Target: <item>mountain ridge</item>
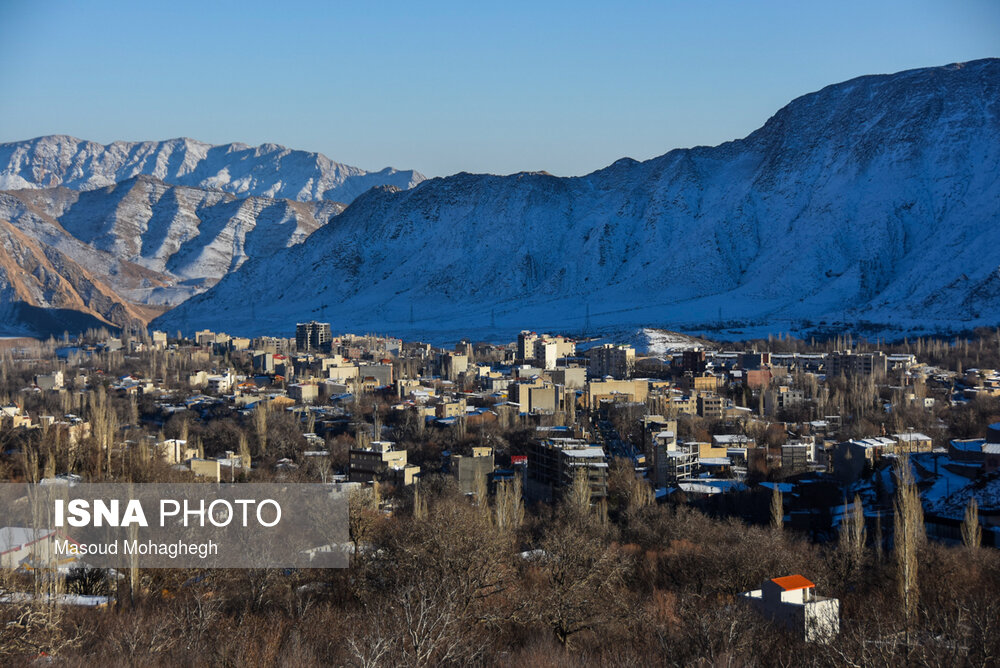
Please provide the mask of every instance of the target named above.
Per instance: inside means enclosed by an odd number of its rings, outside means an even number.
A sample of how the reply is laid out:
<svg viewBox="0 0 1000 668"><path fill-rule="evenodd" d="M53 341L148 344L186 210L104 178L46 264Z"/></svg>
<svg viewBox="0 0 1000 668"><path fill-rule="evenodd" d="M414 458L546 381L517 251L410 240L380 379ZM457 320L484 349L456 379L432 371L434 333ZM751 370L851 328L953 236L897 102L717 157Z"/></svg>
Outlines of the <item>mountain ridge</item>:
<svg viewBox="0 0 1000 668"><path fill-rule="evenodd" d="M110 282L125 300L140 304L173 305L213 284L255 253L270 253L283 246L299 243L342 211L345 205L331 201L303 202L255 197L240 198L230 193L169 184L149 175L137 175L118 183L88 191L76 191L62 186L46 189L28 189L0 192L0 216L39 239L64 251L82 265L109 276ZM122 280L121 261L142 268L157 278L138 284Z"/></svg>
<svg viewBox="0 0 1000 668"><path fill-rule="evenodd" d="M270 143L254 146L241 143L214 145L185 137L159 141L130 142L118 141L106 145L66 135L45 135L27 140L0 144L0 190L51 187L61 185L77 190L89 190L107 186L141 174L157 177L169 184L228 192L241 197L255 196L302 201L327 200L347 203L372 186L390 183L402 188L412 187L425 179L419 172L388 167L374 172L336 162L320 153L297 150Z"/></svg>
<svg viewBox="0 0 1000 668"><path fill-rule="evenodd" d="M525 173L506 176L461 174L427 180L414 190L373 189L355 200L337 219L301 244L270 257L251 260L210 290L157 319L156 324L172 328L190 323L255 331L287 330L297 320L314 317L336 321L339 328L402 332L491 331L591 325L681 327L721 321L738 323L867 320L897 326L994 322L1000 318L1000 255L979 254L1000 244L1000 59L855 78L794 99L746 137L712 147L677 149L642 163L624 159L584 176L565 178ZM248 295L258 303L253 316L240 307ZM313 277L309 282L295 279L295 272Z"/></svg>

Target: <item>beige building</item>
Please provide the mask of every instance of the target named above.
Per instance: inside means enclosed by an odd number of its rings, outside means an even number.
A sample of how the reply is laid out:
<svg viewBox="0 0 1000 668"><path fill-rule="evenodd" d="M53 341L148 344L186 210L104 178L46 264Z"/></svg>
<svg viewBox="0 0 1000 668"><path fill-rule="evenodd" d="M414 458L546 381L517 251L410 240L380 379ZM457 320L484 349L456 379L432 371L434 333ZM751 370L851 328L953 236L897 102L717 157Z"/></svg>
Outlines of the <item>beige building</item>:
<svg viewBox="0 0 1000 668"><path fill-rule="evenodd" d="M441 376L446 379L454 382L458 380L461 375L467 371L469 360L468 356L454 353L448 353L441 356L440 362L441 364Z"/></svg>
<svg viewBox="0 0 1000 668"><path fill-rule="evenodd" d="M463 398L455 400L443 400L435 404L434 411L435 418L448 418L459 417L465 414L465 410L467 405L466 399Z"/></svg>
<svg viewBox="0 0 1000 668"><path fill-rule="evenodd" d="M725 405L722 397L713 393L702 393L697 396L696 402L697 404L697 415L705 419L722 419L724 415L724 411Z"/></svg>
<svg viewBox="0 0 1000 668"><path fill-rule="evenodd" d="M313 383L298 383L288 386L288 396L299 403L310 404L316 401L319 395L319 388L317 384Z"/></svg>
<svg viewBox="0 0 1000 668"><path fill-rule="evenodd" d="M155 456L170 465L178 464L192 458L196 458L198 454L197 448L189 447L187 441L178 439L169 439L164 441L158 442L154 445L154 450Z"/></svg>
<svg viewBox="0 0 1000 668"><path fill-rule="evenodd" d="M567 387L565 388L582 389L586 385L587 369L584 367L560 367L551 371L550 376L553 383Z"/></svg>
<svg viewBox="0 0 1000 668"><path fill-rule="evenodd" d="M407 454L405 450L396 450L394 443L386 441L375 441L367 448L350 450L349 457L349 482L364 482L387 481L403 485L411 485L420 472L420 467L407 464Z"/></svg>
<svg viewBox="0 0 1000 668"><path fill-rule="evenodd" d="M919 432L896 433L892 437L896 444L896 453L929 452L933 450L933 440L928 436Z"/></svg>
<svg viewBox="0 0 1000 668"><path fill-rule="evenodd" d="M200 370L188 375L188 387L197 388L205 387L208 382L208 375L204 370Z"/></svg>
<svg viewBox="0 0 1000 668"><path fill-rule="evenodd" d="M559 359L571 356L575 353L575 342L560 336L551 337L549 336L544 336L534 342L534 356L535 364L543 369L551 370L556 368L556 364Z"/></svg>
<svg viewBox="0 0 1000 668"><path fill-rule="evenodd" d="M523 363L534 359L535 349L535 343L538 338L537 333L524 330L518 334L517 351L517 360Z"/></svg>
<svg viewBox="0 0 1000 668"><path fill-rule="evenodd" d="M719 380L716 376L709 374L710 375L694 376L690 378L690 388L696 391L703 392L715 392L718 388L719 384Z"/></svg>
<svg viewBox="0 0 1000 668"><path fill-rule="evenodd" d="M567 411L567 401L572 401L575 396L575 391L567 392L563 386L541 381L514 383L508 386L508 397L511 402L518 404L521 413L553 413ZM573 397L567 398L571 393Z"/></svg>
<svg viewBox="0 0 1000 668"><path fill-rule="evenodd" d="M152 340L153 346L159 349L165 349L167 346L167 334L162 331L156 330L152 332Z"/></svg>
<svg viewBox="0 0 1000 668"><path fill-rule="evenodd" d="M645 402L648 395L648 382L644 380L595 380L587 384L584 393L585 402L587 406L593 408L599 405L601 400L606 399L617 401L624 401Z"/></svg>
<svg viewBox="0 0 1000 668"><path fill-rule="evenodd" d="M626 379L631 378L635 367L635 351L633 347L623 345L606 344L587 350L586 355L589 360L589 374L591 378L602 378L609 376L615 379Z"/></svg>
<svg viewBox="0 0 1000 668"><path fill-rule="evenodd" d="M48 374L39 374L34 377L34 383L40 390L53 390L62 389L64 386L64 375L62 371L58 371Z"/></svg>
<svg viewBox="0 0 1000 668"><path fill-rule="evenodd" d="M883 376L887 373L888 363L886 355L880 351L869 353L856 353L849 350L833 352L826 356L826 374L829 379L841 375L872 375Z"/></svg>
<svg viewBox="0 0 1000 668"><path fill-rule="evenodd" d="M210 460L206 459L192 458L187 463L189 468L196 476L208 478L217 482L221 482L221 466L219 460Z"/></svg>

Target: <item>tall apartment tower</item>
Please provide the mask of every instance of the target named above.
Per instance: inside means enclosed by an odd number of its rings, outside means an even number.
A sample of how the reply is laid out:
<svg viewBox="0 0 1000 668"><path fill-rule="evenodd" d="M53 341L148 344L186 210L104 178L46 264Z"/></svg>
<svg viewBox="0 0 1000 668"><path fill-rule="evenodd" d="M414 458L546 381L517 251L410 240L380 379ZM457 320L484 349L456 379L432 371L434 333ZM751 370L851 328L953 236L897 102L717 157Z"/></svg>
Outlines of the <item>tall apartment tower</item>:
<svg viewBox="0 0 1000 668"><path fill-rule="evenodd" d="M522 330L518 335L517 352L517 359L523 362L527 362L533 360L535 356L535 343L538 339L537 333L526 330Z"/></svg>
<svg viewBox="0 0 1000 668"><path fill-rule="evenodd" d="M317 351L329 349L332 338L331 331L329 323L320 323L315 321L311 321L307 323L298 323L296 326L296 346L299 351Z"/></svg>

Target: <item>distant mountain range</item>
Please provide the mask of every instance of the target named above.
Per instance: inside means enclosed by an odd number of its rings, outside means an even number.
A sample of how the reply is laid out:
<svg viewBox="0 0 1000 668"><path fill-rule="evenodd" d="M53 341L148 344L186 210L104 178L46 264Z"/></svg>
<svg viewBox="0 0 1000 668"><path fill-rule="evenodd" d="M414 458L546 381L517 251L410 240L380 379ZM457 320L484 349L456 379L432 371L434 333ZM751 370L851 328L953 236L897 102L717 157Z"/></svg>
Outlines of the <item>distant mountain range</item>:
<svg viewBox="0 0 1000 668"><path fill-rule="evenodd" d="M243 144L212 145L186 138L157 142L119 142L103 145L63 135L53 135L20 142L0 144L0 190L63 186L76 190L90 190L107 187L138 176L151 176L170 184L226 192L242 197L251 196L302 201L327 200L348 203L371 187L385 184L407 190L425 179L422 175L412 170L399 171L389 167L375 173L335 162L321 154L289 149L273 143L254 147Z"/></svg>
<svg viewBox="0 0 1000 668"><path fill-rule="evenodd" d="M204 290L255 254L269 254L300 242L341 212L349 200L373 185L408 187L424 179L417 172L388 169L373 173L333 162L324 156L271 145L253 148L237 144L217 147L190 140L102 145L61 136L0 145L0 185L12 189L0 193L0 322L0 335L45 334L79 330L79 325L121 325L134 320L144 321ZM98 288L81 288L81 279Z"/></svg>
<svg viewBox="0 0 1000 668"><path fill-rule="evenodd" d="M332 224L321 227L303 243L249 259L211 289L184 302L152 323L167 329L207 327L242 333L291 331L296 321L313 318L331 321L335 328L442 338L461 335L507 336L521 327L564 330L644 325L697 330L711 323L785 330L822 323L866 321L877 327L943 330L1000 322L1000 59L852 79L794 100L746 138L717 146L677 150L642 163L626 159L581 178L557 178L540 172L500 176L462 174L425 181L408 191L387 185L360 195Z"/></svg>
<svg viewBox="0 0 1000 668"><path fill-rule="evenodd" d="M96 144L58 135L0 146L0 335L61 333L97 324L143 322L173 306L152 324L172 330L211 327L238 333L288 333L300 319L330 320L338 330L383 331L438 340L467 336L503 338L523 327L577 331L658 327L693 331L719 327L735 335L864 321L875 329L941 331L1000 322L1000 101L1000 59L856 78L795 99L748 137L714 147L683 148L642 163L625 158L588 176L561 179L541 172L503 176L463 174L428 180L413 171L365 172L318 155L276 146L210 145L186 139L157 142Z"/></svg>

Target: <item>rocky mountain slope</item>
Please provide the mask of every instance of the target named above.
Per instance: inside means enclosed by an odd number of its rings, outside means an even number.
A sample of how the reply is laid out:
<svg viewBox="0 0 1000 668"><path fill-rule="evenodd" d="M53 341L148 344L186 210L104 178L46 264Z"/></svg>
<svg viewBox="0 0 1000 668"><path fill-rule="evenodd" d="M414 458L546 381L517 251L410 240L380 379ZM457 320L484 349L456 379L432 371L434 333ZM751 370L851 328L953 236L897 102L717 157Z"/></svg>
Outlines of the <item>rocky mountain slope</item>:
<svg viewBox="0 0 1000 668"><path fill-rule="evenodd" d="M107 187L144 174L171 184L221 191L244 197L252 196L303 201L327 200L348 203L369 188L379 185L390 185L403 189L410 188L425 178L415 171L387 168L373 172L335 162L321 154L289 149L273 143L254 147L241 144L212 145L186 138L157 142L119 142L103 145L63 135L52 135L25 141L0 144L0 190L8 190L62 186L76 190L90 190Z"/></svg>
<svg viewBox="0 0 1000 668"><path fill-rule="evenodd" d="M0 218L35 242L35 250L45 256L71 259L73 269L99 279L131 313L149 317L210 287L254 254L268 255L300 242L343 210L345 203L372 186L388 184L407 189L424 179L419 173L392 169L370 172L334 162L324 156L272 145L253 147L238 144L214 146L186 139L158 142L97 144L63 136L49 136L23 142L0 144L0 191ZM49 299L30 300L39 292L21 289L5 294L15 301L0 301L0 305L19 304L0 321L0 335L34 331L41 335L64 330L56 320L32 314L29 322L14 317L29 307L40 310L55 308ZM57 300L71 310L77 302L62 298ZM14 257L0 257L11 267L18 263ZM48 271L72 265L58 261ZM109 317L99 309L87 316Z"/></svg>
<svg viewBox="0 0 1000 668"><path fill-rule="evenodd" d="M61 188L0 192L0 216L40 241L62 249L83 266L104 277L127 300L143 304L174 305L216 283L222 276L240 266L253 253L269 254L284 247L297 244L343 210L343 205L335 202L299 202L255 197L239 198L228 193L168 185L152 177L140 176L105 188L82 192ZM158 276L158 281L132 281L132 272L122 272L119 264L122 259Z"/></svg>
<svg viewBox="0 0 1000 668"><path fill-rule="evenodd" d="M297 320L321 317L340 329L378 330L441 338L454 334L506 335L522 327L568 329L627 325L696 329L719 322L784 329L811 322L839 320L944 329L1000 320L1000 116L1000 59L852 79L794 100L748 137L718 146L676 150L640 164L628 158L579 179L524 173L504 177L464 174L426 181L408 191L382 187L358 197L339 217L298 245L271 256L254 258L213 288L164 315L154 324L169 328L217 327L236 332L289 331Z"/></svg>
<svg viewBox="0 0 1000 668"><path fill-rule="evenodd" d="M0 219L0 317L4 335L32 335L43 333L77 332L92 327L121 326L136 320L146 322L157 312L125 302L104 281L90 273L66 254L33 238L6 221ZM143 275L140 268L136 273ZM127 270L124 262L121 268Z"/></svg>

